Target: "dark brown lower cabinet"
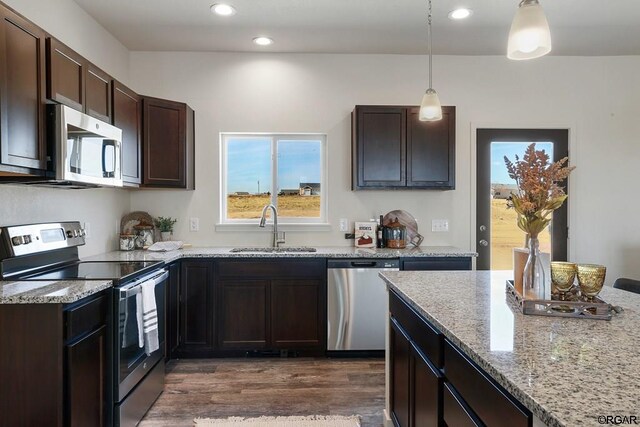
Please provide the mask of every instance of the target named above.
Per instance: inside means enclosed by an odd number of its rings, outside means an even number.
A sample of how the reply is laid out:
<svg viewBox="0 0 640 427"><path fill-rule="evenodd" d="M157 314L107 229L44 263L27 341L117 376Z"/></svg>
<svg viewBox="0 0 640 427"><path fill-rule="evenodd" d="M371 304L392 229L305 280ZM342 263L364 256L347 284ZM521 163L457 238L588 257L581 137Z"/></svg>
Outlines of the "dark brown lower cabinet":
<svg viewBox="0 0 640 427"><path fill-rule="evenodd" d="M455 346L447 340L444 347L445 369L447 380L481 421L487 426L504 427L531 427L531 413L518 402L505 390L497 384L482 370L477 366Z"/></svg>
<svg viewBox="0 0 640 427"><path fill-rule="evenodd" d="M216 266L217 310L218 314L217 331L217 348L221 354L227 354L251 351L278 351L289 350L309 354L323 354L326 349L326 261L322 259L304 259L300 260L284 259L227 259L218 261Z"/></svg>
<svg viewBox="0 0 640 427"><path fill-rule="evenodd" d="M67 389L65 402L67 407L67 425L71 427L96 426L105 426L106 404L106 383L107 376L106 339L107 326L103 326L81 339L66 346L66 379Z"/></svg>
<svg viewBox="0 0 640 427"><path fill-rule="evenodd" d="M389 360L390 378L390 408L392 421L396 427L419 427L442 426L456 427L477 426L500 427L531 427L533 422L532 413L492 379L448 340L437 329L399 297L395 292L391 291L389 304L390 310Z"/></svg>
<svg viewBox="0 0 640 427"><path fill-rule="evenodd" d="M427 357L420 351L416 345L412 343L411 348L411 370L410 368L412 382L411 389L411 425L415 427L437 427L441 425L442 415L442 398L443 376L441 372L433 366Z"/></svg>
<svg viewBox="0 0 640 427"><path fill-rule="evenodd" d="M182 357L189 356L201 356L212 350L214 346L214 296L213 261L183 260L181 265L180 284L180 326L178 355Z"/></svg>
<svg viewBox="0 0 640 427"><path fill-rule="evenodd" d="M406 271L433 271L437 270L442 271L458 271L471 270L472 266L472 261L471 257L423 257L419 258L401 258L401 270Z"/></svg>
<svg viewBox="0 0 640 427"><path fill-rule="evenodd" d="M445 384L443 396L443 419L447 426L466 427L482 427L482 424L469 409L450 384Z"/></svg>
<svg viewBox="0 0 640 427"><path fill-rule="evenodd" d="M390 321L390 338L389 345L391 350L390 354L391 392L391 416L396 426L431 427L437 427L441 425L442 401L442 375L438 369L434 367L409 336L396 319L392 317Z"/></svg>
<svg viewBox="0 0 640 427"><path fill-rule="evenodd" d="M314 348L321 348L323 344L326 318L323 308L323 296L324 288L322 279L311 280L307 279L297 280L275 280L271 282L271 335L273 347L277 349Z"/></svg>
<svg viewBox="0 0 640 427"><path fill-rule="evenodd" d="M179 339L171 357L207 357L244 355L248 352L268 352L293 351L302 355L323 355L326 350L326 259L313 259L227 258L215 260L203 260L193 259L181 261L179 284L179 297L176 309L179 315L172 314L171 299L176 300L173 275L170 270L168 331L172 335L171 318L177 318Z"/></svg>
<svg viewBox="0 0 640 427"><path fill-rule="evenodd" d="M169 277L166 289L166 295L165 299L166 307L166 318L165 361L177 357L177 351L180 339L180 331L179 327L180 321L179 314L180 316L180 261L172 263L168 266L169 272Z"/></svg>
<svg viewBox="0 0 640 427"><path fill-rule="evenodd" d="M111 426L111 344L109 339L111 327L111 294L109 290L68 305L56 304L24 304L0 305L0 359L0 426Z"/></svg>
<svg viewBox="0 0 640 427"><path fill-rule="evenodd" d="M266 348L270 340L268 326L267 310L269 297L269 282L263 280L249 281L235 280L219 282L220 302L219 311L220 315L219 324L219 345L221 349L251 349L256 350Z"/></svg>
<svg viewBox="0 0 640 427"><path fill-rule="evenodd" d="M391 414L393 421L396 426L410 426L410 403L411 399L410 392L410 350L411 346L409 338L395 319L391 317L390 324L390 338L389 345L391 353L390 356L390 372L391 392L390 396Z"/></svg>

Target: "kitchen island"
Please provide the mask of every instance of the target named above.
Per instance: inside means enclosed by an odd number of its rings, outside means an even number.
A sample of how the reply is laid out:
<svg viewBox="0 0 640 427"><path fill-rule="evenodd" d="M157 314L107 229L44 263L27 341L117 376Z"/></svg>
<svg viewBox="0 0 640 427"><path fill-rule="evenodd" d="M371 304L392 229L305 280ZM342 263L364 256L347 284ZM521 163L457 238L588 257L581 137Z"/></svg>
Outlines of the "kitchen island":
<svg viewBox="0 0 640 427"><path fill-rule="evenodd" d="M447 363L449 354L456 358L456 363L464 359L482 376L515 408L515 413L528 414L534 425L565 426L606 424L608 417L635 417L640 423L640 411L637 401L637 390L640 385L640 295L605 287L600 295L603 299L624 309L622 313L614 315L611 321L533 316L524 316L508 302L505 291L505 282L513 273L484 271L458 272L405 271L401 272L386 272L380 275L388 284L392 301L396 298L423 323L427 334L441 333L444 350L434 356L442 366L434 366L443 382L445 414L447 403L448 377L454 375L458 367ZM480 407L478 411L490 418L492 409ZM489 425L485 416L471 415ZM424 342L421 332L414 340ZM392 361L394 348L390 348Z"/></svg>

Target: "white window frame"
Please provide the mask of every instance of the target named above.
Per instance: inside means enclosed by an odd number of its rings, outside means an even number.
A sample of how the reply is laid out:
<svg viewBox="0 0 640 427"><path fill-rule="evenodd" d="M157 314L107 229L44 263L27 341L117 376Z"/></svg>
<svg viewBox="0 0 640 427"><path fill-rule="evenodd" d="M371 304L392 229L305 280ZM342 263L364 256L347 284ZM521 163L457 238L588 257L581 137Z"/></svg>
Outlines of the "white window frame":
<svg viewBox="0 0 640 427"><path fill-rule="evenodd" d="M271 138L271 162L272 167L271 174L271 202L277 207L278 187L278 168L277 145L278 140L315 141L320 141L321 153L321 161L320 182L321 194L320 217L312 218L278 217L278 224L283 230L310 229L322 230L331 228L328 222L328 196L327 173L328 169L327 154L327 135L320 133L267 133L245 132L220 132L220 205L219 220L216 226L216 230L243 230L256 227L259 220L253 219L233 219L227 218L227 202L228 198L227 187L227 174L228 170L227 159L227 145L229 139L246 139Z"/></svg>

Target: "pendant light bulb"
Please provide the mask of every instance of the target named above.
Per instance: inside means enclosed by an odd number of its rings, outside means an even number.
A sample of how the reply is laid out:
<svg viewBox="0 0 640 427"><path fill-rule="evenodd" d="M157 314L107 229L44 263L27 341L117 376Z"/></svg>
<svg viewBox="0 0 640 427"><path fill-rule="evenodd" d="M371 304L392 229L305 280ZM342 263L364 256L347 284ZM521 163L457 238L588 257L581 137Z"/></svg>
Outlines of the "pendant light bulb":
<svg viewBox="0 0 640 427"><path fill-rule="evenodd" d="M551 51L551 37L548 23L542 7L537 0L522 0L517 11L512 23L509 35L507 50L507 58L514 60L523 60L537 58L545 55Z"/></svg>
<svg viewBox="0 0 640 427"><path fill-rule="evenodd" d="M418 117L419 121L437 121L442 119L442 107L437 92L432 87L432 17L432 11L431 0L428 0L428 44L429 72L429 87L423 96Z"/></svg>
<svg viewBox="0 0 640 427"><path fill-rule="evenodd" d="M437 121L442 119L442 109L440 101L437 93L433 88L429 88L425 93L422 99L419 112L419 121Z"/></svg>

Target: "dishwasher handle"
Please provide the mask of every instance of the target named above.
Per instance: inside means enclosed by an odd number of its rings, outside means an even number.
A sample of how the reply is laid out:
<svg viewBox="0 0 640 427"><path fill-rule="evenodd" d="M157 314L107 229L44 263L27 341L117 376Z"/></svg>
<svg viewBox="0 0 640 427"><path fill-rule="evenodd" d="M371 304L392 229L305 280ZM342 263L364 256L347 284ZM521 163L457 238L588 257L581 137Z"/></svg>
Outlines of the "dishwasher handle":
<svg viewBox="0 0 640 427"><path fill-rule="evenodd" d="M380 269L399 269L399 258L385 259L357 258L352 258L350 259L336 259L328 260L327 265L328 269Z"/></svg>
<svg viewBox="0 0 640 427"><path fill-rule="evenodd" d="M378 262L372 261L353 261L350 263L352 267L360 268L364 267L368 267L373 268L371 267L376 267L377 263Z"/></svg>

